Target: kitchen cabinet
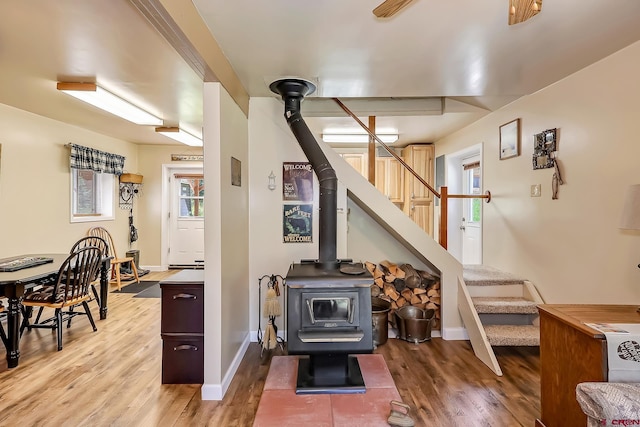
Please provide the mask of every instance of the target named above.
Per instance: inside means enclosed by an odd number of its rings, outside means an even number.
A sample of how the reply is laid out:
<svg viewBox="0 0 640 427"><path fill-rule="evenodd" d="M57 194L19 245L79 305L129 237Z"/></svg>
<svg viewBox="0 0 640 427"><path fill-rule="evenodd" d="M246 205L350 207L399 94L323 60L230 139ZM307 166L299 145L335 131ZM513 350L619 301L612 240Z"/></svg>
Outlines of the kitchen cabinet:
<svg viewBox="0 0 640 427"><path fill-rule="evenodd" d="M376 188L390 200L395 203L402 203L404 200L404 174L402 165L393 157L376 157L376 175L375 184Z"/></svg>
<svg viewBox="0 0 640 427"><path fill-rule="evenodd" d="M434 197L430 190L419 180L414 177L411 173L405 170L404 197L404 204L403 211L419 225L424 231L433 237ZM433 187L434 185L434 156L435 152L433 144L413 144L406 147L402 150L402 159L421 177Z"/></svg>

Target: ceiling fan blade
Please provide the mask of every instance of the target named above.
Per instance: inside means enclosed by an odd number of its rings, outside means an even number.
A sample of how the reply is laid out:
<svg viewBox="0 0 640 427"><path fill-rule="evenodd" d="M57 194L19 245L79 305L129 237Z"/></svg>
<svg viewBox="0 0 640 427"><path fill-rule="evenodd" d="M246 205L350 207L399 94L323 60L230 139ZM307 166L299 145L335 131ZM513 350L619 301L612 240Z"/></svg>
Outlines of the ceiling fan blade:
<svg viewBox="0 0 640 427"><path fill-rule="evenodd" d="M387 18L393 16L403 8L414 0L386 0L374 9L373 12L374 15L379 18Z"/></svg>
<svg viewBox="0 0 640 427"><path fill-rule="evenodd" d="M508 25L514 25L526 21L539 13L542 9L542 0L509 0L509 14Z"/></svg>

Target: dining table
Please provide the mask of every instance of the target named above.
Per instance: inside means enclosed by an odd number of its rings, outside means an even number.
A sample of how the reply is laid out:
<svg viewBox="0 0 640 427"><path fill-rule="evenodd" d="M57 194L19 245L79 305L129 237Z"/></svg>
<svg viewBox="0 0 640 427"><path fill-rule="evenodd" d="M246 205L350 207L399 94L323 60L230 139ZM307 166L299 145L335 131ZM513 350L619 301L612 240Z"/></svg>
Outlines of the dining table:
<svg viewBox="0 0 640 427"><path fill-rule="evenodd" d="M20 339L21 309L20 301L26 292L49 281L57 275L60 268L69 255L68 253L58 254L26 254L0 259L0 264L16 259L29 258L41 258L52 259L48 262L13 271L0 271L0 296L6 297L8 301L7 313L6 354L8 368L18 367L20 355L19 344ZM111 257L103 257L100 270L100 296L99 300L100 312L100 320L107 319L107 305L109 285L108 273L110 266Z"/></svg>

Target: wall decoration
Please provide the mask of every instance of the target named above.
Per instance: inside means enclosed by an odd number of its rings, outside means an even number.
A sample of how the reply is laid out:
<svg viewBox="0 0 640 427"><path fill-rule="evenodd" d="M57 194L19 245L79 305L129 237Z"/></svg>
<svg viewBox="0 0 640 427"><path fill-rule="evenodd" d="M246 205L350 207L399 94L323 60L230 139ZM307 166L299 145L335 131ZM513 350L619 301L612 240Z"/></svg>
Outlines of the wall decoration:
<svg viewBox="0 0 640 427"><path fill-rule="evenodd" d="M499 126L500 142L500 151L499 155L500 160L506 159L518 156L520 155L520 118Z"/></svg>
<svg viewBox="0 0 640 427"><path fill-rule="evenodd" d="M231 157L231 184L234 186L241 186L241 161L233 157Z"/></svg>
<svg viewBox="0 0 640 427"><path fill-rule="evenodd" d="M310 162L283 162L283 200L288 201L294 201L309 202L313 201L313 170Z"/></svg>
<svg viewBox="0 0 640 427"><path fill-rule="evenodd" d="M203 161L205 156L201 155L190 155L176 154L172 154L171 156L171 160L174 161Z"/></svg>
<svg viewBox="0 0 640 427"><path fill-rule="evenodd" d="M536 169L553 168L555 163L553 154L556 150L556 128L552 129L549 129L534 135L534 149L532 162L534 171Z"/></svg>
<svg viewBox="0 0 640 427"><path fill-rule="evenodd" d="M283 206L283 243L312 243L312 216L313 204L301 204L297 205L285 204Z"/></svg>

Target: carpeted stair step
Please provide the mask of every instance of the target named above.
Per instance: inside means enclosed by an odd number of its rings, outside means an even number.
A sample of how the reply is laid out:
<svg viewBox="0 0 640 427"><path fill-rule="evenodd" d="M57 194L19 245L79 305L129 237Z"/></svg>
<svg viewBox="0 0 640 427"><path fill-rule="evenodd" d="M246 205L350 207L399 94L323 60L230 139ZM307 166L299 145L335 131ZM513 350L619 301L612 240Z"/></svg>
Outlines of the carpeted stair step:
<svg viewBox="0 0 640 427"><path fill-rule="evenodd" d="M463 278L466 284L470 286L486 286L505 285L524 284L525 279L522 278L510 273L499 270L495 268L483 265L463 265Z"/></svg>
<svg viewBox="0 0 640 427"><path fill-rule="evenodd" d="M486 334L489 342L492 346L540 346L540 330L538 326L530 325L485 325L484 328Z"/></svg>
<svg viewBox="0 0 640 427"><path fill-rule="evenodd" d="M519 297L471 297L478 314L538 314L537 305L535 302Z"/></svg>

